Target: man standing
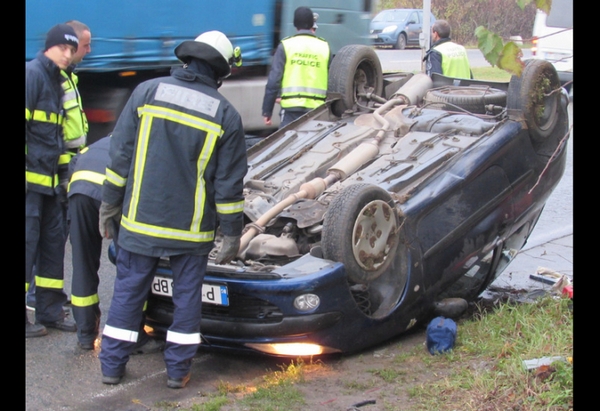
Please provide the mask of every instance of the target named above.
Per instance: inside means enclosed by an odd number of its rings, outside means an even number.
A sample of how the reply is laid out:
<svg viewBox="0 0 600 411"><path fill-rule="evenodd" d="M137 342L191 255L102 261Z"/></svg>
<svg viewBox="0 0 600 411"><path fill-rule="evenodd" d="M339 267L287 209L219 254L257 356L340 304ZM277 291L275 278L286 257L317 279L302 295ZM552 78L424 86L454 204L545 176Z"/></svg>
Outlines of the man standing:
<svg viewBox="0 0 600 411"><path fill-rule="evenodd" d="M118 384L123 376L132 348L136 342L144 304L160 258L169 257L173 273L173 301L175 305L173 321L167 333L164 354L167 371L167 387L183 388L190 379L191 363L200 343L201 291L209 254L214 245L215 231L219 228L224 237L223 245L214 261L218 264L227 263L237 256L243 225L243 178L247 170L247 163L243 125L239 113L217 90L222 79L230 75L232 64L241 62L241 53L235 53L232 44L222 32L210 31L200 35L193 41L185 41L176 47L175 54L185 65L172 69L170 76L149 80L140 84L133 92L117 122L110 144L110 162L106 170L100 213L100 229L103 236L110 239L112 219L121 218L118 236L117 269L113 297L104 329L100 355L102 382L106 384Z"/></svg>
<svg viewBox="0 0 600 411"><path fill-rule="evenodd" d="M74 322L66 319L63 306L67 299L63 290L64 282L63 264L64 256L65 232L61 195L66 193L59 183L68 179L67 170L59 171L59 158L64 152L63 129L64 111L62 105L63 90L60 71L66 69L71 63L78 46L78 39L74 30L65 24L59 24L50 29L47 33L44 50L39 52L35 58L26 64L26 291L32 279L33 266L36 265L36 324L30 324L25 310L26 324L26 338L47 335L46 327L73 332L77 330Z"/></svg>
<svg viewBox="0 0 600 411"><path fill-rule="evenodd" d="M446 20L436 20L432 27L432 45L425 55L423 60L426 61L426 72L430 77L434 72L445 76L457 78L472 78L467 52L464 47L451 41L451 28L449 24Z"/></svg>
<svg viewBox="0 0 600 411"><path fill-rule="evenodd" d="M262 110L265 125L270 126L274 104L279 96L281 97L280 103L282 110L280 128L295 120L315 108L325 103L328 83L328 73L331 57L330 48L327 41L315 35L315 16L309 7L299 7L295 10L293 23L297 30L296 34L282 40L275 53L264 96Z"/></svg>
<svg viewBox="0 0 600 411"><path fill-rule="evenodd" d="M78 149L85 146L87 137L87 133L89 129L88 122L82 107L81 97L77 88L78 78L74 71L75 68L91 50L91 32L88 26L76 20L72 20L65 23L73 28L77 35L79 40L79 46L73 57L71 65L66 69L61 71L61 75L65 78L62 85L65 93L63 100L63 105L65 112L64 137L68 153L71 157L76 154Z"/></svg>
<svg viewBox="0 0 600 411"><path fill-rule="evenodd" d="M72 159L69 165L69 172L70 180L68 189L70 229L70 238L72 249L72 261L73 271L71 293L73 315L77 326L78 347L84 350L91 350L95 348L95 341L98 335L101 315L98 292L99 280L98 272L100 265L103 239L98 230L99 224L99 213L102 197L102 188L105 177L106 167L109 162L110 135L84 148ZM160 351L164 344L149 337L144 330L144 325L142 320L138 337L138 341L133 350L132 354L142 354Z"/></svg>
<svg viewBox="0 0 600 411"><path fill-rule="evenodd" d="M64 24L73 28L78 38L79 42L77 50L73 56L70 65L65 69L60 71L62 78L64 119L63 120L63 134L66 152L59 159L60 174L65 176L69 162L79 149L85 146L87 138L88 126L88 122L82 107L81 97L77 88L78 79L77 75L73 72L75 68L91 50L91 32L88 26L76 20L71 20ZM32 308L35 307L35 281L31 281L26 297L28 306ZM66 213L67 204L66 193L61 193L61 197L63 201L63 215L65 219L65 241L68 235L68 225ZM68 182L62 181L59 187L65 187Z"/></svg>

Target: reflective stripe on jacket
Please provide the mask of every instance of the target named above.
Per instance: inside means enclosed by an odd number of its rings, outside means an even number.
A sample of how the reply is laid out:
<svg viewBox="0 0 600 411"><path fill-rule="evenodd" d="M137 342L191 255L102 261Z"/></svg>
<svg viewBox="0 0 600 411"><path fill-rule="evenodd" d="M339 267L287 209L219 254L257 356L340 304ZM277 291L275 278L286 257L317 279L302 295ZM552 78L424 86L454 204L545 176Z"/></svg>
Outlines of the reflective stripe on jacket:
<svg viewBox="0 0 600 411"><path fill-rule="evenodd" d="M440 52L442 56L442 71L444 76L469 79L471 76L470 66L466 49L462 46L453 42L448 41L435 46L434 49Z"/></svg>
<svg viewBox="0 0 600 411"><path fill-rule="evenodd" d="M65 119L63 125L63 130L66 149L73 149L85 147L89 127L87 119L83 111L81 97L77 87L78 78L75 73L70 72L60 71L63 78L62 87L64 92L63 101L63 106L65 114Z"/></svg>
<svg viewBox="0 0 600 411"><path fill-rule="evenodd" d="M328 81L328 71L330 51L327 41L314 35L298 34L282 40L282 44L285 50L286 60L281 86L281 108L300 107L312 109L325 103Z"/></svg>
<svg viewBox="0 0 600 411"><path fill-rule="evenodd" d="M179 67L173 71L172 76L146 81L136 88L122 112L111 138L110 164L107 168L102 200L111 204L123 204L123 212L119 234L119 246L131 252L149 256L164 256L180 254L206 254L212 249L217 220L224 235L240 235L243 227L243 178L247 170L247 164L244 133L240 115L217 90L216 81Z"/></svg>
<svg viewBox="0 0 600 411"><path fill-rule="evenodd" d="M109 156L110 136L99 140L89 146L82 149L71 161L69 165L69 170L70 180L68 188L68 196L75 194L82 194L100 201L102 200L102 186L106 177L105 171L110 158Z"/></svg>
<svg viewBox="0 0 600 411"><path fill-rule="evenodd" d="M26 63L26 100L25 104L26 120L26 175L27 189L47 195L54 195L54 189L59 183L59 164L60 156L64 153L62 96L63 92L61 85L60 68L40 51L36 58ZM65 167L64 174L65 179L67 171Z"/></svg>

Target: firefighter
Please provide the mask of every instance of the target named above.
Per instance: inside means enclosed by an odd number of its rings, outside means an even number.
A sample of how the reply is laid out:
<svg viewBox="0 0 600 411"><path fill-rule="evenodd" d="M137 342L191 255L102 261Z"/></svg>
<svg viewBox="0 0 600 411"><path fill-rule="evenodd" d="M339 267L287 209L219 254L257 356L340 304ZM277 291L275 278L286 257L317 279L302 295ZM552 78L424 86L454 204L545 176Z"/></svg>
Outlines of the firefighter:
<svg viewBox="0 0 600 411"><path fill-rule="evenodd" d="M136 341L144 303L160 258L169 258L173 273L173 300L175 307L172 323L167 332L164 356L167 372L167 387L183 388L190 379L192 360L200 344L201 290L210 251L213 247L217 226L225 237L215 260L217 264L229 263L238 253L243 225L243 178L247 170L244 130L240 113L217 91L223 79L231 74L231 65L241 63L241 54L221 32L209 30L192 41L184 41L175 48L175 55L184 63L183 67L173 68L170 76L144 81L134 90L118 120L111 138L109 164L106 170L100 213L100 230L103 237L110 238L111 220L120 219L117 241L118 249L116 260L117 272L112 300L102 338L100 357L103 384L117 384L121 381L133 346Z"/></svg>
<svg viewBox="0 0 600 411"><path fill-rule="evenodd" d="M71 290L72 308L74 318L77 325L78 347L84 350L91 350L95 348L95 341L99 333L99 329L101 313L98 292L100 263L103 239L98 230L99 224L99 212L102 196L102 185L105 179L105 173L109 158L110 135L84 148L70 161L69 168L70 181L68 186L69 212L70 223L69 228L72 251L72 264L73 270ZM164 343L149 337L144 330L144 321L142 320L137 342L131 354L145 354L160 351Z"/></svg>
<svg viewBox="0 0 600 411"><path fill-rule="evenodd" d="M88 26L76 20L72 20L64 23L74 29L79 41L78 47L72 58L71 63L68 67L60 72L62 77L64 121L63 122L63 136L65 144L65 151L59 158L59 169L67 169L70 160L79 150L85 146L87 138L87 133L89 128L87 119L82 107L82 103L80 94L77 88L78 78L74 71L76 67L91 50L91 32ZM35 306L35 281L31 281L26 298L26 305L34 310ZM63 215L65 219L65 241L68 235L67 204L66 197L64 197L63 208Z"/></svg>
<svg viewBox="0 0 600 411"><path fill-rule="evenodd" d="M44 50L39 52L36 58L26 64L26 267L26 293L33 276L33 266L36 265L35 281L36 285L36 324L30 324L26 315L26 337L39 337L47 334L47 327L55 328L63 331L76 332L76 327L74 322L65 318L63 306L67 299L63 290L64 280L64 247L66 234L62 205L66 196L66 184L68 180L68 169L59 169L59 159L64 152L63 129L64 111L62 107L63 92L60 71L66 69L71 63L79 42L75 32L69 25L59 24L50 29L47 33Z"/></svg>

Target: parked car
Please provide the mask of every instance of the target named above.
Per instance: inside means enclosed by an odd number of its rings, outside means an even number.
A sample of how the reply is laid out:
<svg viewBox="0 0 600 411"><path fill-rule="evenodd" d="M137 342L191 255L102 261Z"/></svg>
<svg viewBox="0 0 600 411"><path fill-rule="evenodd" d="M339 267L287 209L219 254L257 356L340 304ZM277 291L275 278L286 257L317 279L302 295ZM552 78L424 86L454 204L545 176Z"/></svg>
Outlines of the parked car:
<svg viewBox="0 0 600 411"><path fill-rule="evenodd" d="M419 46L419 37L423 28L423 10L417 9L388 9L380 12L373 18L370 24L370 33L375 46L390 46L400 50L404 49L408 46ZM430 15L430 25L436 20L432 13Z"/></svg>
<svg viewBox="0 0 600 411"><path fill-rule="evenodd" d="M355 352L380 343L429 321L442 303L459 300L473 301L496 279L527 241L547 200L564 173L568 130L567 97L551 64L538 59L527 62L522 77L513 76L509 82L491 82L407 73L382 74L381 65L372 46L342 47L331 63L328 102L253 145L248 151L249 166L244 185L246 227L236 260L221 266L213 262L222 237L218 232L215 249L211 252L203 289L201 332L203 347L290 357ZM147 305L146 322L158 336L173 322L172 274L166 259L160 261Z"/></svg>

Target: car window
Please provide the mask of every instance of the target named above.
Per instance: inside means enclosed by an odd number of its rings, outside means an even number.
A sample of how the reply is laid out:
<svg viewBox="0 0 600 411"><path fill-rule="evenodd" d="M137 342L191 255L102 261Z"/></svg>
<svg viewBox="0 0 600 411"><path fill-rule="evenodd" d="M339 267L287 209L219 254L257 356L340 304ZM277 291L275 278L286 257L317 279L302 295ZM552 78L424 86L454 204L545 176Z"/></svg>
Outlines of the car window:
<svg viewBox="0 0 600 411"><path fill-rule="evenodd" d="M414 23L418 23L419 21L418 17L416 12L412 12L410 15L410 16L407 21L409 22L413 21Z"/></svg>
<svg viewBox="0 0 600 411"><path fill-rule="evenodd" d="M395 14L394 21L405 21L407 18L409 12L404 10L398 10Z"/></svg>
<svg viewBox="0 0 600 411"><path fill-rule="evenodd" d="M569 28L573 28L573 0L553 0L551 7L550 13L546 20L546 25L550 27Z"/></svg>

